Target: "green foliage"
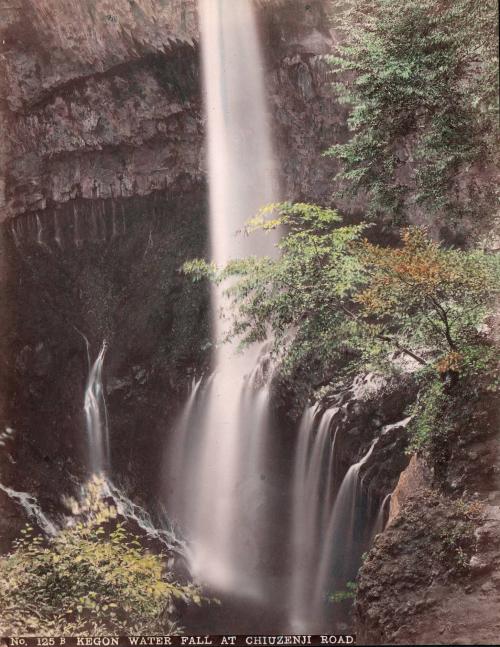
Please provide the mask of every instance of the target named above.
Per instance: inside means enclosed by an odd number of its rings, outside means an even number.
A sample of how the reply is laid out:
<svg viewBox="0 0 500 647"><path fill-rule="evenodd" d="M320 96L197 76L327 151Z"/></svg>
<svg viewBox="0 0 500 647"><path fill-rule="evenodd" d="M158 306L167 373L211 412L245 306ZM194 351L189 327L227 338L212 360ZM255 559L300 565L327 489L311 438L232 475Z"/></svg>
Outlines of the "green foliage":
<svg viewBox="0 0 500 647"><path fill-rule="evenodd" d="M179 601L197 603L201 602L198 590L191 586L182 586L173 582L166 568L165 556L153 554L143 548L137 537L127 531L123 524L117 522L115 509L107 505L101 498L102 484L97 479L89 483L85 500L79 503L72 501L73 510L76 514L73 525L66 527L53 538L47 540L33 534L33 528L27 526L9 554L0 558L0 634L5 635L57 635L146 634L172 632L175 627L173 620L174 604Z"/></svg>
<svg viewBox="0 0 500 647"><path fill-rule="evenodd" d="M387 322L382 334L402 338L410 348L431 348L440 350L436 367L443 374L453 370L460 372L463 359L461 350L474 345L478 337L477 328L486 315L487 303L494 293L500 276L498 258L479 252L466 252L446 248L430 239L423 228L411 227L402 232L402 246L398 248L386 248L364 241L359 250L360 256L367 273L367 286L354 299L363 305L363 314Z"/></svg>
<svg viewBox="0 0 500 647"><path fill-rule="evenodd" d="M484 411L485 399L491 400L491 392L496 392L499 379L495 348L485 343L464 345L460 355L460 363L454 368L459 369L459 380L453 382L445 381L434 365L421 372L419 376L419 390L417 399L406 412L413 417L408 427L410 442L407 453L426 452L436 465L447 463L450 446L460 438L463 429L468 434L476 427L475 420L478 411ZM488 434L488 426L483 419L481 426L483 433Z"/></svg>
<svg viewBox="0 0 500 647"><path fill-rule="evenodd" d="M362 238L366 225L342 226L340 216L334 211L311 205L285 203L271 206L250 223L249 230L283 227L285 232L279 244L280 254L277 258L249 258L232 261L226 267L218 269L199 261L184 266L186 272L198 277L200 272L218 282L230 281L226 291L234 321L231 335L240 337L244 345L271 336L283 372L292 371L299 365L325 372L336 363L342 365L347 373L363 370L394 371L396 355L407 357L426 370L432 367L444 375L453 372L461 373L464 359L474 357L473 349L484 344L477 330L487 312L487 305L497 290L499 271L498 258L479 252L468 252L446 249L429 238L424 230L415 227L404 230L399 248L381 247Z"/></svg>
<svg viewBox="0 0 500 647"><path fill-rule="evenodd" d="M343 602L347 600L354 600L356 597L358 587L356 582L348 581L346 584L346 589L341 591L337 591L333 593L329 596L329 601L335 603L339 603Z"/></svg>
<svg viewBox="0 0 500 647"><path fill-rule="evenodd" d="M341 100L350 106L349 126L353 134L348 143L332 146L327 153L343 161L343 172L338 176L348 194L355 194L360 190L368 193L371 214L401 219L410 203L415 202L432 211L440 211L452 219L468 214L483 217L494 213L496 201L493 181L471 182L464 192L471 170L491 169L498 160L497 6L493 0L454 0L409 2L405 0L350 0L337 25L344 37L330 63L340 75L336 88Z"/></svg>
<svg viewBox="0 0 500 647"><path fill-rule="evenodd" d="M345 351L345 340L354 335L348 332L358 324L346 317L341 305L349 301L352 291L362 280L361 265L350 251L350 245L359 238L364 228L362 225L342 227L340 216L334 211L307 204L291 204L270 205L248 225L248 234L257 229L286 227L287 234L279 242L280 254L277 258L253 257L233 261L213 275L212 266L206 265L206 275L217 281L229 283L226 291L231 313L235 315L231 336L240 337L244 345L265 339L270 332L273 336L275 353L282 362L281 366L283 373L289 373L299 364L306 366L320 355L322 366L327 365ZM184 265L184 270L193 275L193 265Z"/></svg>
<svg viewBox="0 0 500 647"><path fill-rule="evenodd" d="M435 374L434 379L430 379L422 385L416 402L409 407L409 413L412 417L409 428L411 441L407 452L411 454L416 451L420 451L428 447L429 443L438 435L446 440L452 429L452 421L448 415L448 404L450 399L446 391L444 383Z"/></svg>

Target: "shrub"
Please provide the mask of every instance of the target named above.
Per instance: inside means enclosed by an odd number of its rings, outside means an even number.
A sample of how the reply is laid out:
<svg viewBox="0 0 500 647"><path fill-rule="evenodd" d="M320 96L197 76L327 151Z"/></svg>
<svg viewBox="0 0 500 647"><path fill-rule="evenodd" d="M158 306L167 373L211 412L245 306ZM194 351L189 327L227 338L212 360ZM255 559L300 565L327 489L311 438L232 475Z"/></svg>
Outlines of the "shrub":
<svg viewBox="0 0 500 647"><path fill-rule="evenodd" d="M101 499L102 482L94 478L88 485L85 498L81 503L72 502L77 516L53 538L48 539L35 534L32 527L26 526L10 553L0 558L0 634L5 635L81 635L170 633L175 630L174 614L176 602L200 603L199 591L193 586L182 586L174 581L166 566L166 555L150 553L117 519L116 510Z"/></svg>

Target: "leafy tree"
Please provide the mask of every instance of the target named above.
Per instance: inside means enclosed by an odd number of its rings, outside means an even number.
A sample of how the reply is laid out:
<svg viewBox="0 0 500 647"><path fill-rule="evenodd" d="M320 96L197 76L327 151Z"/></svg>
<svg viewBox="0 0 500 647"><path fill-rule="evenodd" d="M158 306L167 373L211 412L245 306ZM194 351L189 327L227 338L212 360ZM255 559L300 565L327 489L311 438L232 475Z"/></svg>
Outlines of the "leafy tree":
<svg viewBox="0 0 500 647"><path fill-rule="evenodd" d="M299 363L326 375L336 365L344 365L351 372L375 368L393 371L395 355L409 357L417 366L450 375L461 372L473 354L472 349L485 345L477 330L488 310L488 303L497 289L498 259L478 251L467 252L446 248L430 239L424 229L413 227L403 230L400 247L384 247L368 241L364 236L366 225L341 226L341 217L334 211L311 205L286 203L270 206L249 224L248 231L285 227L277 258L251 258L234 260L224 268L217 268L198 260L186 264L184 270L196 278L208 275L217 282L230 281L226 291L234 317L232 333L246 344L272 336L276 355L282 361L282 370L291 372Z"/></svg>
<svg viewBox="0 0 500 647"><path fill-rule="evenodd" d="M153 554L144 549L138 539L116 520L116 510L101 499L102 484L95 479L89 484L86 498L80 503L72 502L77 515L73 524L63 529L54 538L48 539L33 534L33 528L27 526L22 532L22 537L15 542L11 553L0 558L0 634L5 635L64 635L139 634L172 632L175 628L173 617L175 601L200 603L199 591L191 586L181 586L173 581L167 570L165 556Z"/></svg>
<svg viewBox="0 0 500 647"><path fill-rule="evenodd" d="M498 264L496 259L478 251L465 252L454 249L445 249L439 244L429 238L424 229L411 226L402 232L402 246L398 248L381 247L364 240L356 251L366 271L367 284L353 299L361 305L361 312L365 319L375 321L381 335L401 349L403 344L416 350L406 352L422 365L428 364L422 357L416 354L419 348L436 360L435 366L441 374L460 372L464 358L460 352L467 347L481 342L477 328L488 312L488 301L495 291L495 268Z"/></svg>
<svg viewBox="0 0 500 647"><path fill-rule="evenodd" d="M492 174L498 160L497 3L492 0L421 0L415 3L404 0L350 0L341 14L339 28L344 37L331 61L335 70L340 73L336 88L342 100L352 106L349 121L352 136L347 143L332 146L327 153L342 160L341 184L348 193L367 192L372 216L391 216L399 221L406 214L408 206L415 203L431 212L441 211L451 220L467 215L484 217L494 213L496 201Z"/></svg>
<svg viewBox="0 0 500 647"><path fill-rule="evenodd" d="M341 306L348 301L355 285L361 285L362 275L360 262L350 251L350 245L361 236L363 225L341 227L341 218L335 211L308 204L271 205L248 224L247 232L250 236L255 229L270 230L284 225L288 232L279 243L280 254L277 258L255 257L233 260L224 268L217 268L200 260L190 261L184 265L184 270L196 280L207 275L216 282L227 282L228 312L234 315L230 337L240 337L243 345L264 340L269 334L273 335L275 352L281 363L281 371L290 374L299 364L312 369L317 357L321 357L319 372L349 349L344 344L354 333L350 330L357 324L346 318Z"/></svg>

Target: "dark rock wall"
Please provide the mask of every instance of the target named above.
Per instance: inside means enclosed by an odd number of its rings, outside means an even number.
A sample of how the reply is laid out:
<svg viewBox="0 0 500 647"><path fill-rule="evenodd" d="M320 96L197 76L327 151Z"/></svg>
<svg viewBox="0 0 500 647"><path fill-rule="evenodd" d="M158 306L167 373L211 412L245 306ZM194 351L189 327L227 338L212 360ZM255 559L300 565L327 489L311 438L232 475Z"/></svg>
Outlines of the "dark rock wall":
<svg viewBox="0 0 500 647"><path fill-rule="evenodd" d="M2 227L0 376L3 396L2 426L15 429L1 460L1 482L41 497L44 510L57 509L60 497L86 473L86 458L83 398L88 369L83 334L89 338L93 360L105 338L109 343L103 371L109 410L113 472L132 494L147 498L158 490L167 436L194 374L206 369L210 360L208 287L193 287L178 271L184 260L208 253L204 140L196 8L195 0L128 0L117 3L100 0L14 0L2 8L0 80L1 96L0 116L5 136L0 149L0 219ZM344 118L327 86L328 71L320 56L328 50L332 39L321 3L262 2L259 17L266 59L271 114L282 173L283 198L331 202L332 162L320 156L324 145L341 132ZM0 494L5 514L20 512Z"/></svg>
<svg viewBox="0 0 500 647"><path fill-rule="evenodd" d="M464 397L461 421L450 439L444 469L441 446L425 457L413 456L409 466L401 475L391 500L388 528L378 536L359 573L355 613L357 636L362 644L494 644L498 639L500 607L500 480L498 467L499 443L498 396L478 387L478 393Z"/></svg>
<svg viewBox="0 0 500 647"><path fill-rule="evenodd" d="M195 289L178 271L184 260L207 253L206 190L203 168L203 127L194 2L63 2L13 2L2 13L2 122L6 136L2 144L2 245L1 288L2 310L1 377L3 398L2 426L14 429L1 460L1 482L37 496L45 512L56 512L62 493L68 493L87 472L83 397L88 370L84 335L89 338L93 362L104 339L110 342L103 371L110 422L112 472L134 493L146 498L157 489L166 433L176 415L192 374L206 366L209 326L207 289ZM7 542L20 522L20 508L0 493L2 510L7 519L4 538Z"/></svg>

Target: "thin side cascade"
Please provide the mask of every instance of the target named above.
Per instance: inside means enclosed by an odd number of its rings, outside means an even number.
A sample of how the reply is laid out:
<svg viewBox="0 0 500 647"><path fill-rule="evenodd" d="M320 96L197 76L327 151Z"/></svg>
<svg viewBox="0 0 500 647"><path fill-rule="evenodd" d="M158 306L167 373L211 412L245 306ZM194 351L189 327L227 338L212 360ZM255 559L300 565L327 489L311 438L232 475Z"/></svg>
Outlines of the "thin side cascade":
<svg viewBox="0 0 500 647"><path fill-rule="evenodd" d="M191 463L193 447L197 444L193 440L193 435L199 425L197 414L205 397L206 390L210 385L213 376L204 381L202 377L193 379L188 397L179 417L174 426L174 445L169 449L170 487L175 495L170 497L170 510L177 523L184 527L186 520L185 512L192 493L189 487L189 482L185 482L184 473L186 466Z"/></svg>
<svg viewBox="0 0 500 647"><path fill-rule="evenodd" d="M42 510L37 500L33 495L23 492L16 491L0 483L0 490L4 492L10 499L14 501L24 509L29 519L33 520L44 533L49 536L54 536L57 534L58 530L57 526L52 522Z"/></svg>
<svg viewBox="0 0 500 647"><path fill-rule="evenodd" d="M293 482L293 501L292 546L291 562L293 566L290 609L292 629L299 631L313 627L316 619L316 612L313 602L315 584L321 576L318 556L321 552L323 538L327 531L333 496L333 482L337 428L333 429L332 421L339 408L334 406L319 415L318 404L306 408L299 428Z"/></svg>
<svg viewBox="0 0 500 647"><path fill-rule="evenodd" d="M338 590L342 590L349 578L354 576L357 570L359 558L362 552L356 544L361 538L361 534L356 532L356 507L359 498L360 470L370 457L373 451L378 439L374 439L366 453L360 460L349 468L340 486L329 520L327 530L324 537L323 548L319 562L319 570L320 576L317 581L314 593L314 608L318 610L320 619L324 609L328 603L328 596Z"/></svg>
<svg viewBox="0 0 500 647"><path fill-rule="evenodd" d="M253 370L256 365L264 362L265 349L253 348L239 354L235 345L220 343L228 332L218 313L225 304L221 288L214 288L212 292L213 327L217 343L214 355L214 376L209 386L199 391L196 413L189 424L189 437L181 462L183 467L181 481L174 484L174 509L183 508L183 527L191 543L193 573L202 581L219 590L238 590L239 594L262 595L259 572L266 512L266 505L261 476L266 456L266 439L269 422L268 407L269 397L268 386ZM211 258L219 266L232 259L254 255L273 255L278 238L276 233L247 236L236 234L260 208L278 199L275 166L265 100L263 64L259 46L253 1L249 0L199 0L199 8L204 94L207 128Z"/></svg>
<svg viewBox="0 0 500 647"><path fill-rule="evenodd" d="M108 425L107 412L102 379L102 375L104 359L107 348L107 342L103 341L100 351L94 363L90 366L90 355L88 339L84 336L87 346L87 351L89 363L89 373L85 390L84 403L90 472L94 474L104 473L108 471L110 462Z"/></svg>
<svg viewBox="0 0 500 647"><path fill-rule="evenodd" d="M134 502L125 495L123 491L109 480L105 480L102 493L104 497L109 497L113 502L119 515L135 523L145 534L149 539L157 541L169 550L185 558L187 554L187 548L184 542L176 535L171 527L159 527L154 523L150 514L142 507Z"/></svg>
<svg viewBox="0 0 500 647"><path fill-rule="evenodd" d="M383 499L378 512L375 524L373 531L373 537L382 532L383 532L387 523L388 506L392 497L392 493L388 493Z"/></svg>

